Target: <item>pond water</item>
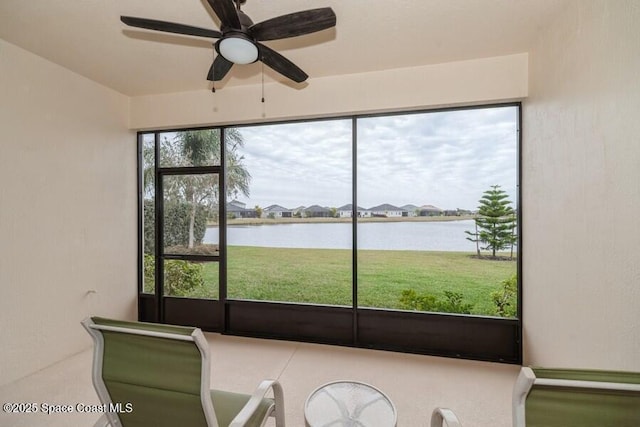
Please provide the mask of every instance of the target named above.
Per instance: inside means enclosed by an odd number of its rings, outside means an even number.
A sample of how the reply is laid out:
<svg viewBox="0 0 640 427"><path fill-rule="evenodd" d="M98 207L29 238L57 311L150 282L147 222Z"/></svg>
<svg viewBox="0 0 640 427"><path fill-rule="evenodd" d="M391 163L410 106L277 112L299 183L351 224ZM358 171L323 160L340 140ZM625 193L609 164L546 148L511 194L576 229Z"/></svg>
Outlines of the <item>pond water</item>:
<svg viewBox="0 0 640 427"><path fill-rule="evenodd" d="M474 231L474 220L462 220L458 221L426 222L371 222L358 224L358 249L393 250L467 251L475 252L476 248L475 243L467 241L465 231ZM229 226L227 234L228 245L268 247L346 249L352 248L352 225L348 223L299 223L290 224ZM218 243L218 227L208 227L204 239L204 243Z"/></svg>

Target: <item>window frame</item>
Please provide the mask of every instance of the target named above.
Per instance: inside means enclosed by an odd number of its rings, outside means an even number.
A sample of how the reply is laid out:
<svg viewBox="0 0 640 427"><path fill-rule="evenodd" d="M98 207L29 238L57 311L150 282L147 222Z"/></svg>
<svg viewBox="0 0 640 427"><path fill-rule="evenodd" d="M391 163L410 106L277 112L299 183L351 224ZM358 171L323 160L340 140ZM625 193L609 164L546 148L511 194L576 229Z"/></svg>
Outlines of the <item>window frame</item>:
<svg viewBox="0 0 640 427"><path fill-rule="evenodd" d="M522 102L503 103L379 113L230 125L147 131L138 132L138 292L138 316L141 321L195 325L205 330L233 335L320 343L513 364L522 365L523 294L522 289L522 148ZM156 249L161 238L157 193L158 179L166 174L205 169L219 168L220 195L225 195L226 176L225 159L226 149L222 149L220 166L204 167L159 168L159 135L164 132L187 130L220 129L221 135L221 146L226 148L225 129L241 127L350 119L352 132L352 306L346 307L267 301L239 300L227 298L227 202L219 203L219 300L209 302L182 298L183 303L161 295L158 265L164 257L156 257L156 294L143 294L143 220L142 157L143 135L155 133L156 219ZM517 107L517 113L517 163L516 210L518 240L517 273L517 318L406 311L377 308L358 307L357 228L357 120L366 118L492 108ZM167 308L175 311L175 315L167 315Z"/></svg>

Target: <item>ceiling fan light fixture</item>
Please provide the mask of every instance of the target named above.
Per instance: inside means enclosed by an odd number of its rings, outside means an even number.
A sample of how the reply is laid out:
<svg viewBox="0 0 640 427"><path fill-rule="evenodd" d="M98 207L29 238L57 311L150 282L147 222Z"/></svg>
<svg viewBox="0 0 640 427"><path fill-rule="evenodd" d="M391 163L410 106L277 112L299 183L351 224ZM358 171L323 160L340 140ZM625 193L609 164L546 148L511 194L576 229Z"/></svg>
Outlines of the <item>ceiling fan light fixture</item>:
<svg viewBox="0 0 640 427"><path fill-rule="evenodd" d="M235 64L249 64L255 62L258 58L258 49L256 45L245 37L233 35L232 36L228 36L220 40L218 48L221 55L229 61Z"/></svg>

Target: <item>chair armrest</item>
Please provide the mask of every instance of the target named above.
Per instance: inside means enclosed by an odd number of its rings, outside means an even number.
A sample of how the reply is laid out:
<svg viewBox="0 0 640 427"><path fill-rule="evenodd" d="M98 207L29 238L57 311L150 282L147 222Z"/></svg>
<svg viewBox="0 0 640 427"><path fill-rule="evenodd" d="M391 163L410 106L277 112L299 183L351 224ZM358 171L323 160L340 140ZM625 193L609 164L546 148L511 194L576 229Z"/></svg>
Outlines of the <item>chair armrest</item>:
<svg viewBox="0 0 640 427"><path fill-rule="evenodd" d="M93 427L113 427L106 415L107 414L103 414L94 424Z"/></svg>
<svg viewBox="0 0 640 427"><path fill-rule="evenodd" d="M528 395L535 382L536 378L535 374L532 369L526 367L522 367L515 383L512 395L512 407L513 427L525 427L525 402Z"/></svg>
<svg viewBox="0 0 640 427"><path fill-rule="evenodd" d="M462 425L459 421L455 414L452 410L445 408L436 408L432 413L431 422L430 427L442 427L443 423L443 419L448 427L462 427Z"/></svg>
<svg viewBox="0 0 640 427"><path fill-rule="evenodd" d="M263 380L253 393L248 401L240 412L236 416L228 427L244 427L270 389L273 390L276 414L276 426L284 425L283 394L282 388L277 380Z"/></svg>

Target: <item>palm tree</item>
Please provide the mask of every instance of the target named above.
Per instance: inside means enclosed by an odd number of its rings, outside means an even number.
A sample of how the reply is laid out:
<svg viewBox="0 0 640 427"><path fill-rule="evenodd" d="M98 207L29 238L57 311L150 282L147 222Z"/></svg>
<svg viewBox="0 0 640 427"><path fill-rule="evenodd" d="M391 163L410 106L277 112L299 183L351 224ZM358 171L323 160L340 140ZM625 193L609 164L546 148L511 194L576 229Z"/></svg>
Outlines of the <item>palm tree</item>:
<svg viewBox="0 0 640 427"><path fill-rule="evenodd" d="M190 167L220 165L221 161L221 131L214 129L177 132L175 137L171 140L165 138L161 145L159 162L161 167ZM192 249L195 244L195 226L198 209L204 207L211 211L219 202L219 182L217 174L186 174L172 176L171 180L165 181L165 193L169 199L185 202L189 206L188 231L188 237L187 248ZM251 176L243 163L244 158L239 151L244 145L242 135L236 128L225 129L226 153L226 191L225 198L241 194L248 196ZM151 154L146 149L143 153L145 167L143 175L145 194L153 182L153 162L146 161Z"/></svg>
<svg viewBox="0 0 640 427"><path fill-rule="evenodd" d="M226 161L225 169L226 175L226 190L224 200L220 200L218 189L219 185L217 176L197 175L186 176L184 191L185 198L190 207L188 249L194 248L194 230L196 213L198 206L205 206L212 209L218 203L224 203L228 197L236 196L240 193L249 196L249 184L251 177L243 162L244 158L239 154L239 149L243 147L244 143L241 133L235 128L225 129ZM220 164L221 156L221 133L216 129L177 132L175 140L180 143L182 158L189 166L198 166Z"/></svg>

